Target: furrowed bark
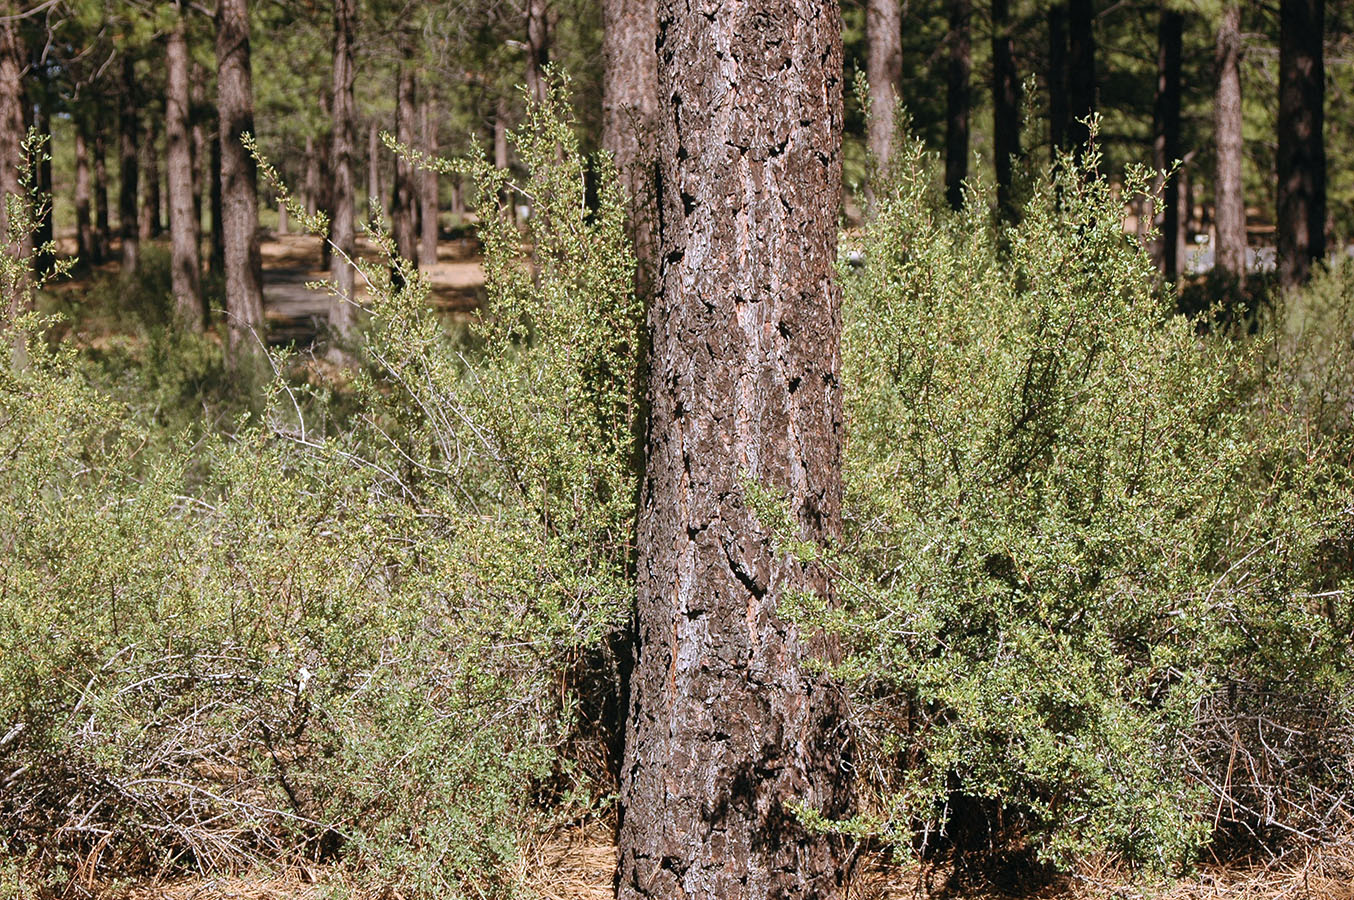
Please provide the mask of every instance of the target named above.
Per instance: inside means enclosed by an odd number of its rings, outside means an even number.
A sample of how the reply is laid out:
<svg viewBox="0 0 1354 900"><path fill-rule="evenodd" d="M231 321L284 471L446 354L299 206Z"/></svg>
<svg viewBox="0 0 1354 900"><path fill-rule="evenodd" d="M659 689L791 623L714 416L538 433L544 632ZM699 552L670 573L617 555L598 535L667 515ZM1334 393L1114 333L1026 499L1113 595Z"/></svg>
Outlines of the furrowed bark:
<svg viewBox="0 0 1354 900"><path fill-rule="evenodd" d="M1241 41L1239 4L1231 3L1225 9L1218 29L1216 50L1217 84L1215 102L1215 137L1217 160L1215 187L1215 217L1217 237L1216 266L1240 288L1245 285L1247 240L1242 166L1243 162L1242 105L1240 73Z"/></svg>
<svg viewBox="0 0 1354 900"><path fill-rule="evenodd" d="M188 52L184 4L178 3L178 16L167 38L166 51L167 73L166 117L167 182L171 239L171 285L175 300L176 313L182 325L195 331L201 331L205 324L205 310L202 302L198 240L199 225L195 217L188 75Z"/></svg>

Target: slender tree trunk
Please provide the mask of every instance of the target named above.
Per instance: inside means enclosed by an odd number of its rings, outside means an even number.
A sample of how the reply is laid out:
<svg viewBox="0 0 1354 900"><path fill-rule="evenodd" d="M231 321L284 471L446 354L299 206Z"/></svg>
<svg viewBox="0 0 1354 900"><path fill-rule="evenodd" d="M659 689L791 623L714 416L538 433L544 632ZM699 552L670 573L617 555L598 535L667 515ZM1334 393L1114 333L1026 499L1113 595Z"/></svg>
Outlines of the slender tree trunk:
<svg viewBox="0 0 1354 900"><path fill-rule="evenodd" d="M1022 156L1020 141L1020 116L1021 88L1015 64L1009 0L993 0L992 7L993 96L994 116L994 160L996 172L998 208L1004 218L1014 219L1016 214L1013 186L1013 162Z"/></svg>
<svg viewBox="0 0 1354 900"><path fill-rule="evenodd" d="M1240 69L1241 41L1239 3L1229 3L1225 8L1218 30L1216 52L1217 85L1215 100L1215 135L1217 168L1215 184L1216 266L1239 287L1245 284L1247 240L1244 191L1242 175L1243 147Z"/></svg>
<svg viewBox="0 0 1354 900"><path fill-rule="evenodd" d="M319 100L321 121L328 123L331 127L329 131L320 135L315 142L316 155L315 162L318 175L317 203L318 207L330 214L329 228L321 245L321 265L332 272L334 263L333 245L334 231L334 222L332 216L335 195L334 182L335 173L333 156L334 136L332 132L333 114L333 98L331 89L321 89Z"/></svg>
<svg viewBox="0 0 1354 900"><path fill-rule="evenodd" d="M119 201L119 222L122 245L122 275L129 278L136 272L139 262L138 188L139 176L137 143L139 139L137 110L139 105L136 97L134 60L124 53L122 64L122 103L119 118L119 146L120 168Z"/></svg>
<svg viewBox="0 0 1354 900"><path fill-rule="evenodd" d="M949 45L947 79L946 192L951 208L958 209L963 205L963 182L968 176L971 84L971 8L969 0L949 0Z"/></svg>
<svg viewBox="0 0 1354 900"><path fill-rule="evenodd" d="M419 173L421 185L420 212L420 236L419 261L421 266L428 267L436 265L440 223L439 196L439 180L436 171L428 170ZM426 90L420 106L420 119L423 149L431 158L436 156L438 147L436 118L429 94Z"/></svg>
<svg viewBox="0 0 1354 900"><path fill-rule="evenodd" d="M544 102L546 94L544 71L549 61L549 19L548 0L527 0L527 20L526 24L528 59L526 78L529 93L538 103Z"/></svg>
<svg viewBox="0 0 1354 900"><path fill-rule="evenodd" d="M451 185L452 192L451 211L453 219L458 225L462 223L466 214L464 194L460 176L454 176Z"/></svg>
<svg viewBox="0 0 1354 900"><path fill-rule="evenodd" d="M603 51L604 61L602 146L611 153L629 200L630 235L638 262L636 287L641 297L647 297L651 291L655 260L655 161L653 153L658 102L657 57L654 49L657 36L657 0L603 0Z"/></svg>
<svg viewBox="0 0 1354 900"><path fill-rule="evenodd" d="M1067 92L1068 62L1067 11L1066 3L1058 2L1050 5L1048 15L1049 61L1047 84L1049 96L1049 120L1050 160L1056 160L1058 153L1069 149L1069 109Z"/></svg>
<svg viewBox="0 0 1354 900"><path fill-rule="evenodd" d="M399 255L412 262L417 262L417 225L416 220L417 186L413 168L401 157L396 160L395 191L391 206L392 233ZM415 146L416 91L414 70L407 54L401 66L398 78L396 116L396 135L399 142L408 147Z"/></svg>
<svg viewBox="0 0 1354 900"><path fill-rule="evenodd" d="M305 206L307 213L314 215L320 208L319 200L320 186L319 158L315 137L308 135L305 139L304 150L306 162L304 180Z"/></svg>
<svg viewBox="0 0 1354 900"><path fill-rule="evenodd" d="M242 134L254 132L253 103L247 0L218 0L217 17L218 105L220 120L221 185L225 275L225 297L231 362L237 363L243 354L253 355L256 338L263 327L261 254L258 240L257 165L241 143Z"/></svg>
<svg viewBox="0 0 1354 900"><path fill-rule="evenodd" d="M109 210L109 181L107 167L107 143L104 119L102 113L95 111L92 123L94 129L93 148L94 192L94 240L91 258L96 265L101 265L109 258L110 250L111 232Z"/></svg>
<svg viewBox="0 0 1354 900"><path fill-rule="evenodd" d="M1090 141L1088 119L1095 114L1097 93L1094 28L1094 0L1070 0L1068 5L1069 17L1069 43L1067 89L1070 119L1068 126L1069 143L1079 156L1084 152Z"/></svg>
<svg viewBox="0 0 1354 900"><path fill-rule="evenodd" d="M842 61L839 5L821 0L744 0L695 11L683 0L662 0L659 7L660 139L659 288L648 317L652 341L648 459L639 519L638 648L621 785L618 898L834 899L844 893L844 843L805 828L792 810L797 803L833 819L851 812L844 714L838 695L808 660L834 656L830 642L784 620L779 611L786 598L803 591L832 600L826 572L776 551L771 535L750 509L744 485L753 480L783 498L805 541L834 540L841 529L840 292L834 278L841 171Z"/></svg>
<svg viewBox="0 0 1354 900"><path fill-rule="evenodd" d="M1164 7L1160 13L1158 36L1158 58L1154 116L1154 165L1160 173L1166 170L1182 158L1181 125L1181 68L1184 16L1180 13ZM1160 242L1159 265L1167 280L1174 281L1178 279L1185 251L1183 223L1181 213L1180 176L1178 170L1161 185L1161 200L1164 206Z"/></svg>
<svg viewBox="0 0 1354 900"><path fill-rule="evenodd" d="M190 61L190 101L191 144L192 162L193 219L199 242L199 255L201 255L202 219L204 182L204 169L208 164L208 151L206 130L203 124L205 101L205 87L206 75L201 66Z"/></svg>
<svg viewBox="0 0 1354 900"><path fill-rule="evenodd" d="M190 108L188 49L185 18L187 11L183 2L178 2L178 15L167 38L166 51L167 74L166 124L167 187L169 198L169 216L171 236L171 283L177 315L182 325L195 331L201 331L205 324L200 278L198 221L194 218L192 149L189 124Z"/></svg>
<svg viewBox="0 0 1354 900"><path fill-rule="evenodd" d="M27 236L19 235L17 241L11 241L7 198L21 195L20 164L23 157L22 144L24 136L24 97L22 80L25 67L25 56L16 18L19 4L13 0L0 0L0 251L22 257L29 252L31 245ZM23 311L21 307L27 287L25 275L16 279L0 278L0 314L8 319ZM23 342L17 336L11 340L12 360L16 367L25 367L27 358Z"/></svg>
<svg viewBox="0 0 1354 900"><path fill-rule="evenodd" d="M866 8L867 58L867 74L870 96L869 149L882 170L887 170L897 129L895 114L900 97L902 74L902 30L899 0L868 0Z"/></svg>
<svg viewBox="0 0 1354 900"><path fill-rule="evenodd" d="M333 60L333 183L331 239L338 252L333 255L331 276L338 289L330 314L330 326L341 335L349 334L353 324L355 278L352 261L355 257L355 185L354 172L355 120L353 43L357 25L357 0L335 0Z"/></svg>
<svg viewBox="0 0 1354 900"><path fill-rule="evenodd" d="M219 124L211 136L211 144L209 182L209 211L211 223L210 269L218 275L224 275L226 262L225 245L224 205L222 191L222 181L223 163L221 149L220 128Z"/></svg>
<svg viewBox="0 0 1354 900"><path fill-rule="evenodd" d="M90 164L89 116L84 110L77 110L74 116L74 152L75 172L73 197L77 236L77 252L81 261L87 262L93 260L95 243L91 217L91 202L92 194Z"/></svg>
<svg viewBox="0 0 1354 900"><path fill-rule="evenodd" d="M1324 0L1281 0L1277 171L1278 263L1281 285L1286 288L1305 283L1311 275L1312 262L1325 257L1326 169L1323 129L1324 113Z"/></svg>
<svg viewBox="0 0 1354 900"><path fill-rule="evenodd" d="M143 241L159 237L163 232L163 221L160 210L162 199L160 187L159 155L158 142L160 117L152 110L147 117L146 126L142 143L144 201L141 208L140 235Z"/></svg>

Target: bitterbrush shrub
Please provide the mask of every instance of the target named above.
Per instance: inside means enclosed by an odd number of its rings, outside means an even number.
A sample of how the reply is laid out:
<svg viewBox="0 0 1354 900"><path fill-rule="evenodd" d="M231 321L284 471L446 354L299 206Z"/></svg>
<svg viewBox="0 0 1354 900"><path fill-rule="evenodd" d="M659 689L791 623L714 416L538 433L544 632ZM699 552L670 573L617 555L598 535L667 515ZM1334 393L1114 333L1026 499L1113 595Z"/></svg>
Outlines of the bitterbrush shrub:
<svg viewBox="0 0 1354 900"><path fill-rule="evenodd" d="M1273 328L1256 338L1210 334L1177 314L1141 244L1122 230L1122 200L1094 170L1098 159L1067 160L1033 188L1018 225L996 222L989 190L971 186L962 212L952 214L933 188L932 162L913 144L876 194L877 216L858 239L859 268L844 266L847 535L839 549L841 608L805 607L800 613L839 632L848 654L839 672L851 689L857 714L863 814L901 846L927 845L960 829L956 808L985 810L990 845L1016 836L1060 865L1099 852L1168 872L1188 863L1219 825L1245 826L1254 834L1315 833L1339 817L1324 805L1350 787L1347 671L1351 642L1348 562L1331 567L1326 550L1351 529L1351 481L1339 440L1315 425L1301 368ZM1249 692L1288 697L1257 722ZM1349 397L1317 393L1347 419ZM1324 736L1303 746L1293 735L1312 725ZM1146 189L1145 173L1128 174L1124 192ZM1267 797L1241 787L1257 781L1271 786ZM1329 765L1330 738L1346 755ZM1322 376L1343 385L1352 368Z"/></svg>
<svg viewBox="0 0 1354 900"><path fill-rule="evenodd" d="M257 415L242 414L224 434L202 427L183 440L151 433L159 422L106 392L74 349L35 340L28 364L0 368L0 829L6 854L29 880L193 870L212 873L306 859L339 862L353 884L414 897L505 897L519 893L520 849L542 820L541 784L552 783L556 808L588 789L561 751L575 724L567 671L629 610L638 315L617 179L604 177L599 203L584 204L583 161L558 93L532 113L516 141L531 174L518 186L480 160L462 165L480 180L490 308L471 326L474 341L455 340L428 306L423 279L397 259L366 266L368 322L349 352L344 417L326 415L335 386L322 389L279 376ZM499 216L499 188L531 196L534 213L523 235ZM292 372L289 360L271 358L279 374Z"/></svg>

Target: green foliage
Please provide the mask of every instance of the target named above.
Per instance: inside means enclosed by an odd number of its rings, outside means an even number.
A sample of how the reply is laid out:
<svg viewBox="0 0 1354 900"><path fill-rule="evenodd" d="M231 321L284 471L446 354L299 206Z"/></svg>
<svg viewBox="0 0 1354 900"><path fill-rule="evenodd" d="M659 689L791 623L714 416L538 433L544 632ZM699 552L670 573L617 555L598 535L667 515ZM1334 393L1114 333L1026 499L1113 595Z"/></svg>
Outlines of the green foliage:
<svg viewBox="0 0 1354 900"><path fill-rule="evenodd" d="M1218 766L1229 692L1302 695L1309 706L1347 691L1347 568L1322 585L1322 548L1351 528L1350 481L1336 443L1314 428L1281 341L1203 336L1161 295L1151 262L1120 226L1121 205L1106 182L1064 160L1059 174L1036 185L1019 226L994 226L985 194L971 193L964 213L951 214L930 187L929 160L915 144L904 155L861 242L863 269L845 269L848 536L841 551L843 611L820 613L852 651L839 671L854 685L873 809L897 837L943 831L956 795L1004 808L1045 857L1064 864L1088 852L1107 851L1168 871L1189 860L1241 790ZM1281 824L1299 831L1326 812L1299 795ZM1228 818L1268 828L1278 816L1273 805L1248 816L1232 805ZM1332 765L1318 794L1333 798L1352 773ZM1129 172L1129 192L1146 189L1146 173Z"/></svg>

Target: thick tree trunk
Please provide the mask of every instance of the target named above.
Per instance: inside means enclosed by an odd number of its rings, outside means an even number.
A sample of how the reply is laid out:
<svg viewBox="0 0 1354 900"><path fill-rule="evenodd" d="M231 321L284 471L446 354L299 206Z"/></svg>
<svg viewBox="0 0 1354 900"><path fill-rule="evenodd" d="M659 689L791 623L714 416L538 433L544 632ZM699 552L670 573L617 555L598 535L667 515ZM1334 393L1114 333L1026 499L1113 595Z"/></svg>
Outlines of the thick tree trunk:
<svg viewBox="0 0 1354 900"><path fill-rule="evenodd" d="M883 171L887 169L897 129L895 114L900 98L902 71L901 11L898 0L868 0L866 8L867 60L867 76L870 96L869 149Z"/></svg>
<svg viewBox="0 0 1354 900"><path fill-rule="evenodd" d="M1182 158L1183 152L1181 137L1181 70L1184 16L1180 13L1164 7L1160 13L1158 36L1158 57L1154 115L1154 168L1163 173ZM1172 281L1177 280L1185 251L1184 228L1181 212L1180 172L1176 172L1161 183L1160 201L1163 207L1158 263L1166 279Z"/></svg>
<svg viewBox="0 0 1354 900"><path fill-rule="evenodd" d="M1280 35L1277 188L1278 264L1281 285L1287 288L1307 282L1314 261L1325 257L1326 167L1323 130L1324 114L1324 0L1280 0Z"/></svg>
<svg viewBox="0 0 1354 900"><path fill-rule="evenodd" d="M414 169L401 157L396 160L394 192L391 207L392 233L399 255L412 262L417 262L417 229L416 216L417 188ZM415 146L416 91L414 69L407 58L401 66L398 78L396 114L396 136L398 141L409 147Z"/></svg>
<svg viewBox="0 0 1354 900"><path fill-rule="evenodd" d="M836 898L843 892L843 845L802 826L793 809L798 803L831 818L850 814L847 743L839 694L806 663L815 654L831 655L830 643L787 622L777 610L794 593L832 594L825 571L779 553L744 495L749 479L782 496L805 541L834 540L841 528L840 292L834 278L841 171L842 61L839 6L820 0L735 0L698 12L682 0L662 0L659 7L660 139L659 288L648 317L652 340L651 417L639 526L638 597L639 646L622 776L618 894L619 898Z"/></svg>
<svg viewBox="0 0 1354 900"><path fill-rule="evenodd" d="M357 25L357 0L335 0L333 60L333 144L332 148L333 180L331 239L338 252L334 253L330 274L340 294L334 299L330 314L330 326L342 336L350 332L353 324L355 276L352 261L355 257L355 181L354 174L355 120L353 43Z"/></svg>
<svg viewBox="0 0 1354 900"><path fill-rule="evenodd" d="M630 234L639 265L636 286L643 298L650 293L655 261L655 235L654 148L658 95L656 42L657 32L657 0L603 0L603 51L604 61L602 146L612 154L620 177L629 197Z"/></svg>
<svg viewBox="0 0 1354 900"><path fill-rule="evenodd" d="M109 210L109 181L107 167L107 143L104 119L100 112L95 112L93 116L94 135L93 139L94 201L94 239L91 259L97 265L101 265L108 259L110 251L111 232Z"/></svg>
<svg viewBox="0 0 1354 900"><path fill-rule="evenodd" d="M1094 0L1070 0L1068 5L1069 39L1067 90L1069 109L1068 137L1070 145L1080 156L1088 146L1090 139L1088 119L1095 114L1097 93L1094 27Z"/></svg>
<svg viewBox="0 0 1354 900"><path fill-rule="evenodd" d="M963 183L968 174L970 133L971 77L971 8L969 0L949 0L949 45L947 79L946 192L951 208L958 209L963 205Z"/></svg>
<svg viewBox="0 0 1354 900"><path fill-rule="evenodd" d="M1068 150L1069 112L1067 91L1068 63L1067 10L1066 3L1057 2L1050 5L1048 14L1049 62L1047 77L1047 86L1049 97L1049 122L1050 160L1056 160L1057 154Z"/></svg>
<svg viewBox="0 0 1354 900"><path fill-rule="evenodd" d="M127 278L135 273L139 262L138 185L139 179L138 154L139 131L137 114L138 104L135 88L136 83L134 61L130 56L124 54L122 62L122 94L119 118L119 154L120 162L119 207L119 224L122 243L122 275Z"/></svg>
<svg viewBox="0 0 1354 900"><path fill-rule="evenodd" d="M237 362L243 354L252 355L263 326L261 257L258 238L257 165L241 143L242 134L254 132L252 83L247 0L218 0L217 17L218 102L220 121L221 186L225 276L225 297L231 362Z"/></svg>
<svg viewBox="0 0 1354 900"><path fill-rule="evenodd" d="M88 115L82 110L77 110L74 116L74 154L75 170L73 203L76 223L77 241L77 252L81 262L91 262L94 256L95 239L91 219L91 206L92 192L90 166L90 148Z"/></svg>
<svg viewBox="0 0 1354 900"><path fill-rule="evenodd" d="M420 231L419 264L424 268L436 265L440 222L439 175L430 169L419 173L420 187ZM426 90L420 106L420 126L423 150L431 157L435 157L438 150L437 120L429 94Z"/></svg>
<svg viewBox="0 0 1354 900"><path fill-rule="evenodd" d="M992 0L993 99L994 117L994 162L996 173L998 207L1004 218L1013 219L1016 213L1013 186L1013 162L1021 157L1020 134L1020 116L1021 88L1016 69L1009 0Z"/></svg>
<svg viewBox="0 0 1354 900"><path fill-rule="evenodd" d="M1239 3L1229 3L1224 10L1217 34L1216 57L1217 81L1215 104L1216 177L1215 182L1216 267L1239 287L1245 284L1247 242L1244 191L1242 173L1243 157L1242 112L1240 70L1241 40Z"/></svg>
<svg viewBox="0 0 1354 900"><path fill-rule="evenodd" d="M205 317L200 281L198 221L194 217L192 149L189 122L190 114L188 52L185 17L188 11L180 1L177 17L167 39L166 49L167 77L166 106L166 133L167 181L171 238L171 283L177 315L182 325L196 331L204 329Z"/></svg>
<svg viewBox="0 0 1354 900"><path fill-rule="evenodd" d="M549 47L550 37L548 0L526 0L527 23L526 21L528 63L526 75L526 81L529 93L536 102L544 102L546 91L544 71L549 61Z"/></svg>

